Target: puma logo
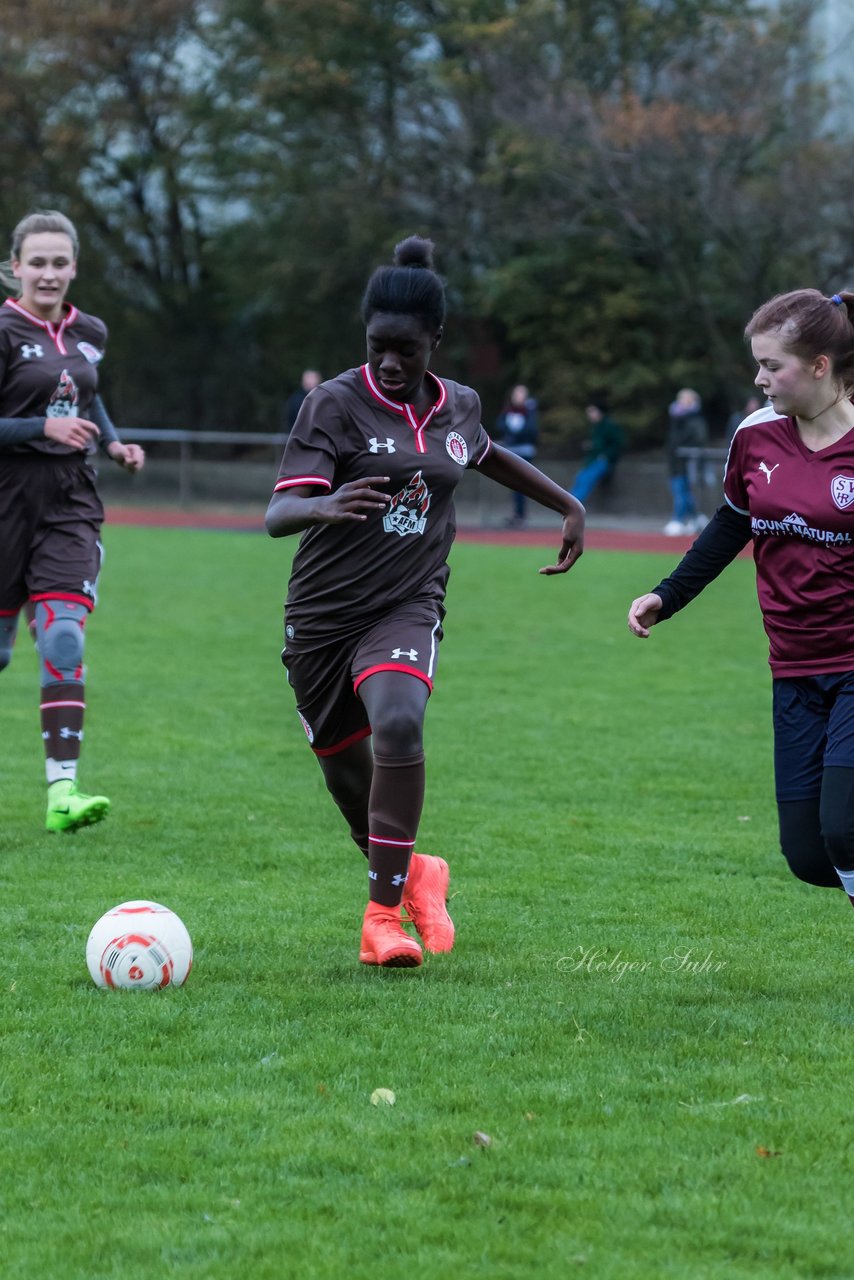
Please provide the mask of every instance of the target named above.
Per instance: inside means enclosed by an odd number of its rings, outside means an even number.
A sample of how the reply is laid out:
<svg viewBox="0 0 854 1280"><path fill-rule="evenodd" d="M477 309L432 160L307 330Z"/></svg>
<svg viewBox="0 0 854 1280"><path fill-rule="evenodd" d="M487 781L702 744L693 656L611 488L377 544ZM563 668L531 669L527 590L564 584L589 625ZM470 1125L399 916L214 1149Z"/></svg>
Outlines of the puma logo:
<svg viewBox="0 0 854 1280"><path fill-rule="evenodd" d="M763 460L759 465L759 469L766 477L768 484L770 484L773 472L777 469L780 464L775 464L770 470Z"/></svg>

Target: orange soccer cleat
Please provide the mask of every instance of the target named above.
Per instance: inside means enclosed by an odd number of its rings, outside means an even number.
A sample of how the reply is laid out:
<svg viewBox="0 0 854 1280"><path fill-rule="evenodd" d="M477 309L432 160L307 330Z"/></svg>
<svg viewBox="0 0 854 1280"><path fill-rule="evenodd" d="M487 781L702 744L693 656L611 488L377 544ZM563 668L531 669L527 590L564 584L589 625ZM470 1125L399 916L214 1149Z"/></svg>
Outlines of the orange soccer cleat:
<svg viewBox="0 0 854 1280"><path fill-rule="evenodd" d="M449 884L449 866L442 858L414 853L411 858L403 899L403 906L428 951L435 953L451 951L454 945L455 929L446 906Z"/></svg>
<svg viewBox="0 0 854 1280"><path fill-rule="evenodd" d="M401 927L399 908L370 902L366 910L363 925L359 957L360 963L388 967L417 967L423 963L422 949L417 941Z"/></svg>

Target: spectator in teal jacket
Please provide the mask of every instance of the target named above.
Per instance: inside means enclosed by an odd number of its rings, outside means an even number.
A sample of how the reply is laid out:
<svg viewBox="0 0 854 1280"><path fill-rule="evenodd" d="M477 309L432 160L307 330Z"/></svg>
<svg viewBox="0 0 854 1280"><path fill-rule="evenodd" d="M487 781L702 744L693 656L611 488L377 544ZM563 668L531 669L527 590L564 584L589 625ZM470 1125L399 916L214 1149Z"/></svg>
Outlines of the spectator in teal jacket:
<svg viewBox="0 0 854 1280"><path fill-rule="evenodd" d="M584 504L596 486L611 477L624 448L624 434L622 429L610 416L607 404L602 400L596 400L587 405L586 415L591 427L591 434L586 447L582 465L571 488L571 494Z"/></svg>

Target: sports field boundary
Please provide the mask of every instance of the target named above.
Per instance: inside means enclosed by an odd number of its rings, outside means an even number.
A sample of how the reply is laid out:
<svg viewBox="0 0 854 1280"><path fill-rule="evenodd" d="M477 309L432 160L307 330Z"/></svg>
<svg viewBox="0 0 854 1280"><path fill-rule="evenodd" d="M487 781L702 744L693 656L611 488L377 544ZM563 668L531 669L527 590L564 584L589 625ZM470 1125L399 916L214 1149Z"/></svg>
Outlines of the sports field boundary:
<svg viewBox="0 0 854 1280"><path fill-rule="evenodd" d="M264 531L263 514L217 510L182 510L165 507L111 506L106 511L106 524L158 528L179 528L259 533ZM585 536L585 548L589 550L633 551L640 553L660 552L681 555L692 544L693 536L675 537L644 530L588 527ZM506 529L485 529L463 523L458 527L457 539L462 542L490 545L557 547L558 528Z"/></svg>

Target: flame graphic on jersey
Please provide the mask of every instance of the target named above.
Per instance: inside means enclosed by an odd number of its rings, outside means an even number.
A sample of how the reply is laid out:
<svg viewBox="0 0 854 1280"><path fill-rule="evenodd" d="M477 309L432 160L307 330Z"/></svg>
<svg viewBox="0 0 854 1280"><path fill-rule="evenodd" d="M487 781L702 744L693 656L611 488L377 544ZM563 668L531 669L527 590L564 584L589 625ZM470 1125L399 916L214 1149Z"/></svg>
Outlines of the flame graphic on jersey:
<svg viewBox="0 0 854 1280"><path fill-rule="evenodd" d="M76 416L79 394L76 384L67 370L63 370L58 383L52 394L45 413L46 418L62 418Z"/></svg>
<svg viewBox="0 0 854 1280"><path fill-rule="evenodd" d="M408 534L422 534L426 526L426 514L430 506L431 496L422 476L420 469L398 493L393 496L388 513L383 518L384 529L388 532L394 532L402 537Z"/></svg>

